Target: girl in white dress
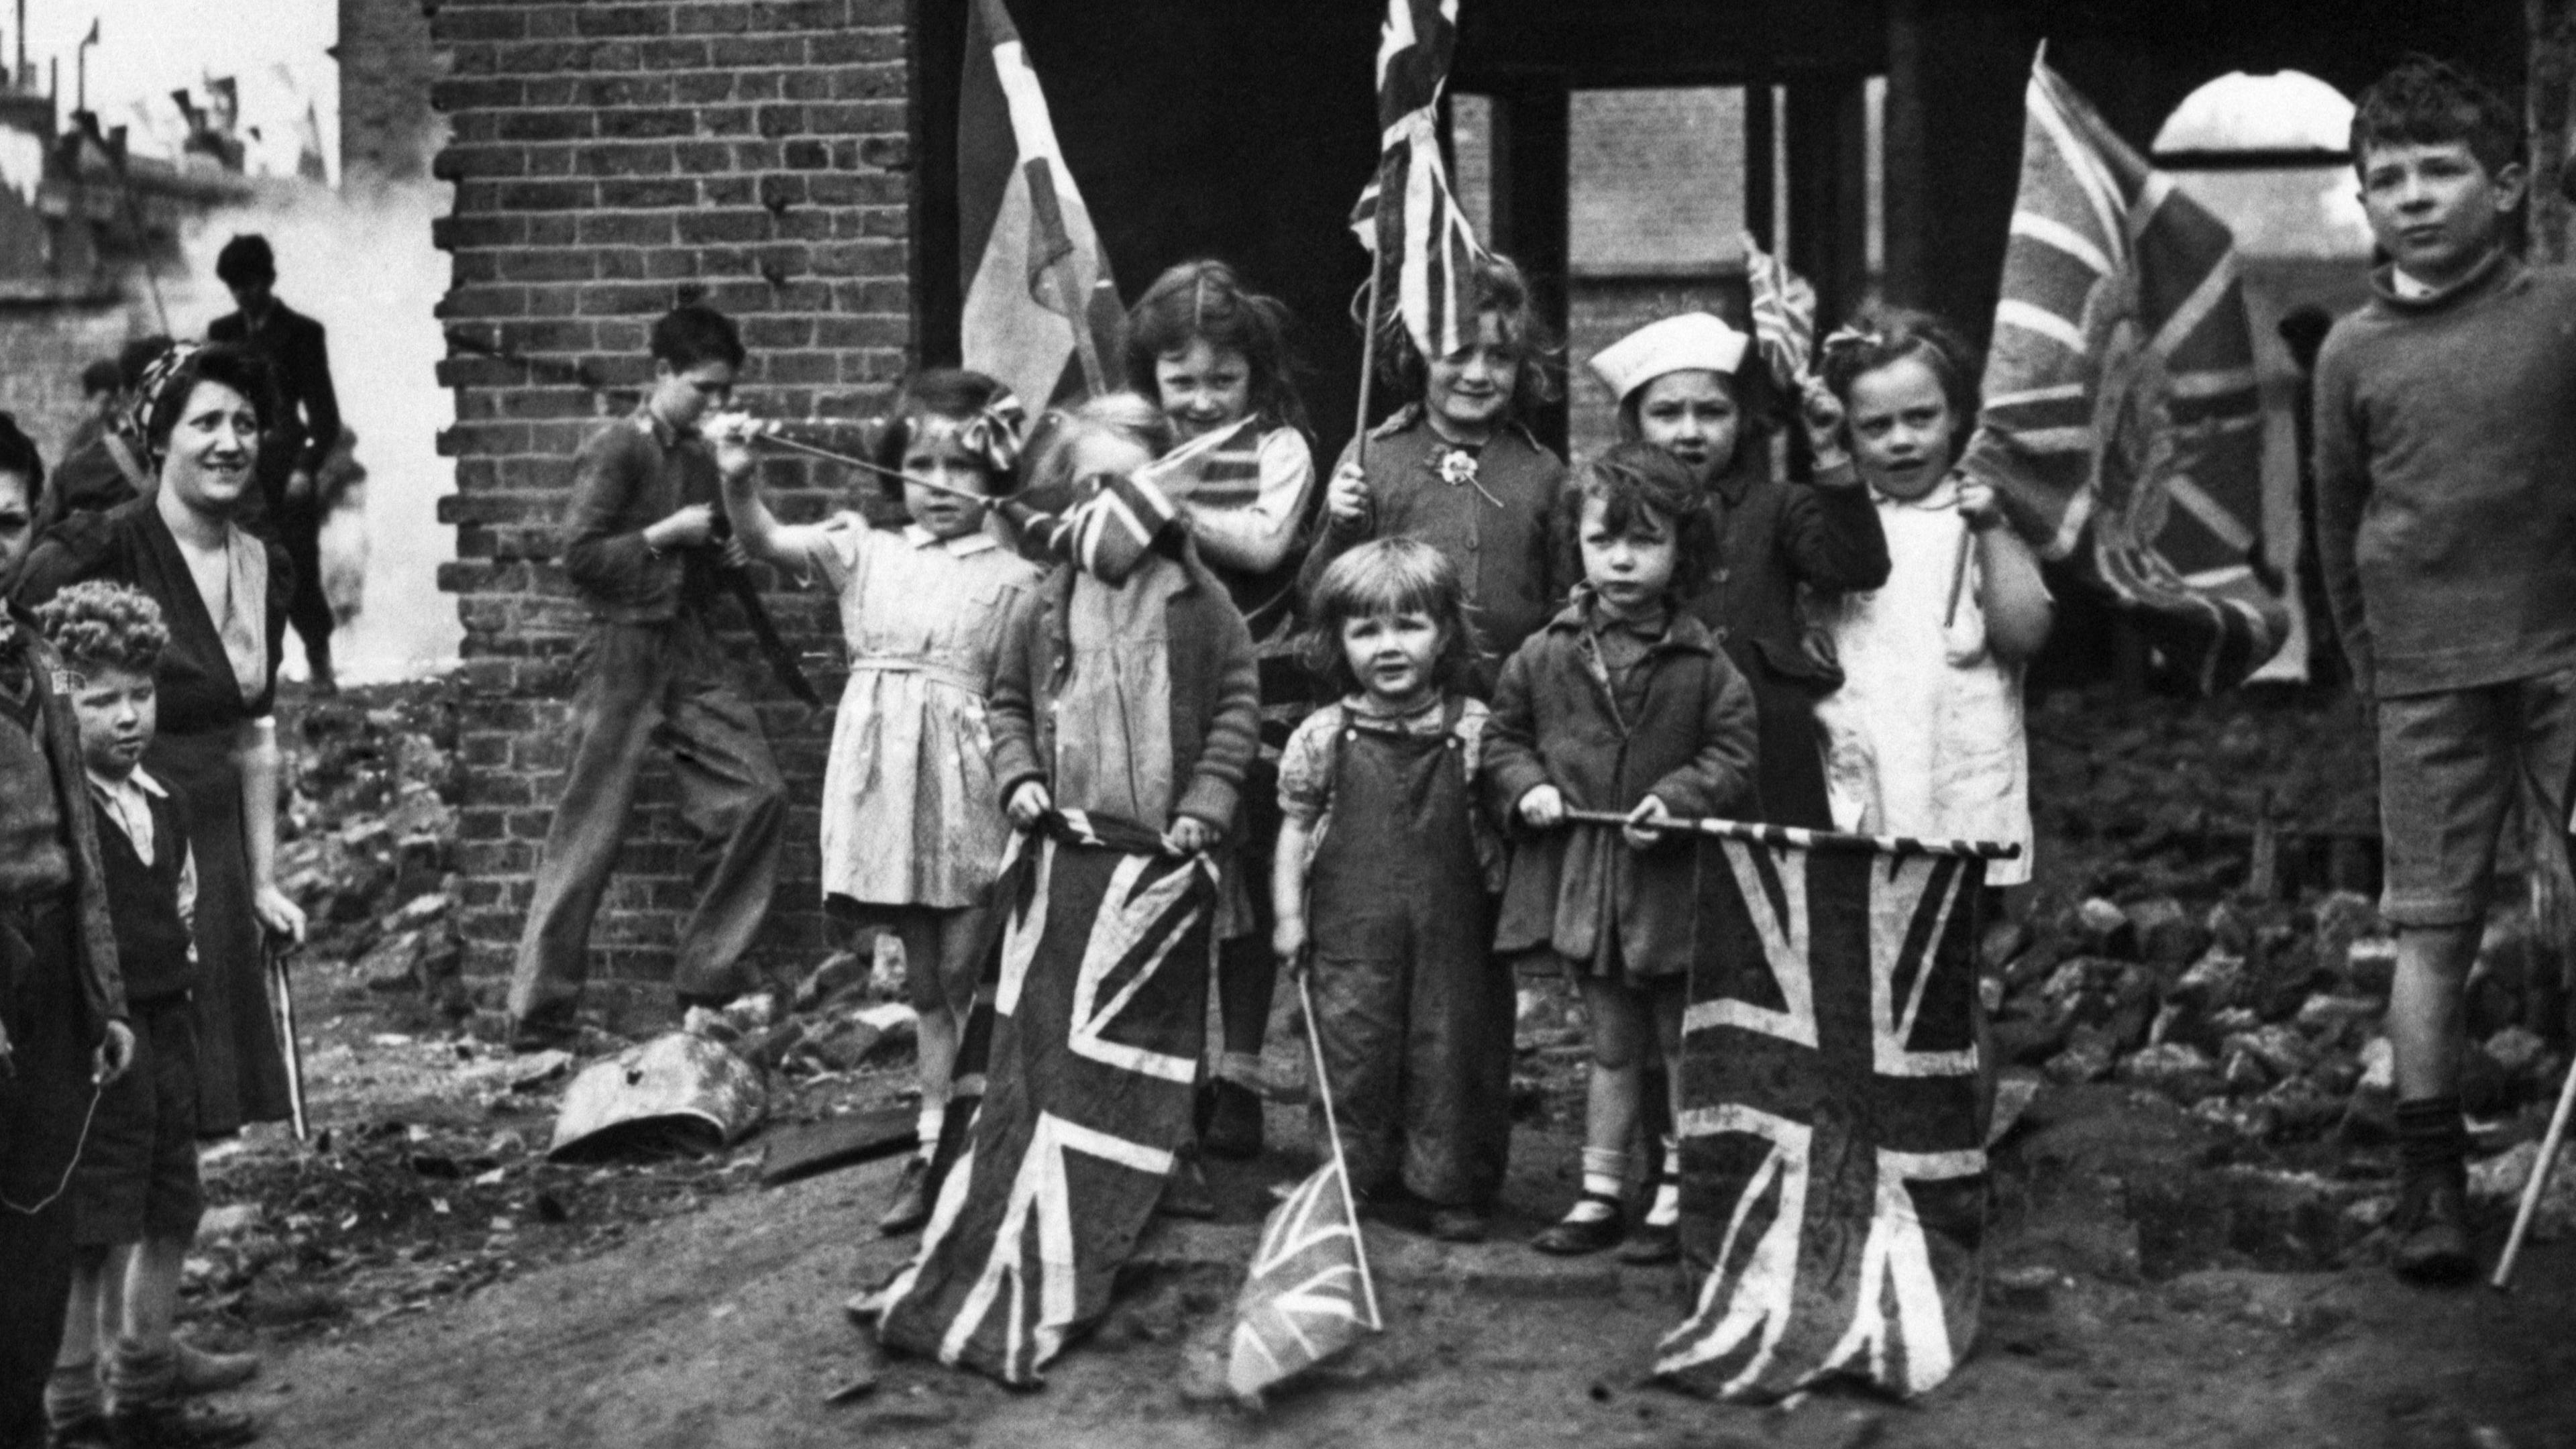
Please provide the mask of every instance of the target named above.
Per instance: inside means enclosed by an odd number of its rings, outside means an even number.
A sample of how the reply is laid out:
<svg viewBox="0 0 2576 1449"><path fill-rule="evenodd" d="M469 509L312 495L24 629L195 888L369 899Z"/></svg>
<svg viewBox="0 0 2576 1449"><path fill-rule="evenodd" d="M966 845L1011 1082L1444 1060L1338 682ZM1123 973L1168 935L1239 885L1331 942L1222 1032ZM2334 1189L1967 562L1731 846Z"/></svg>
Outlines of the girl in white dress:
<svg viewBox="0 0 2576 1449"><path fill-rule="evenodd" d="M1848 453L1873 493L1892 565L1882 588L1839 595L1829 606L1830 628L1847 682L1818 707L1828 738L1828 790L1838 828L1920 838L1987 840L2020 844L2020 856L1991 863L1985 880L1996 887L2030 880L2032 838L2022 697L2022 669L2047 638L2054 609L2030 547L2005 524L1992 488L1951 471L1977 415L1975 357L1950 327L1923 313L1873 306L1825 341L1821 386L1809 389L1807 424L1822 467Z"/></svg>
<svg viewBox="0 0 2576 1449"><path fill-rule="evenodd" d="M919 1145L880 1223L887 1233L910 1231L928 1218L923 1185L944 1120L953 1065L974 990L981 905L1009 840L991 769L986 699L1011 603L1038 582L1040 570L1000 543L982 505L925 484L1000 498L1016 485L1021 410L1001 384L979 373L934 368L910 379L875 449L885 490L900 497L911 523L883 531L847 509L813 525L781 525L764 502L741 441L719 440L727 512L746 551L834 589L850 653L849 677L836 715L821 804L821 873L827 906L838 920L894 931L903 945L908 995L919 1014Z"/></svg>

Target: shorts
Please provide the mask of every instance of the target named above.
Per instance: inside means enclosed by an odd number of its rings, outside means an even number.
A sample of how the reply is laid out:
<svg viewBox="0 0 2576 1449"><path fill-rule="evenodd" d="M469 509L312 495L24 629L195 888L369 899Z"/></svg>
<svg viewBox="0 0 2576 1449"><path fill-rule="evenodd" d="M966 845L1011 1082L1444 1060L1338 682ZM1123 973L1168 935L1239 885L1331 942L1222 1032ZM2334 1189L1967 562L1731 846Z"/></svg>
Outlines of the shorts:
<svg viewBox="0 0 2576 1449"><path fill-rule="evenodd" d="M2377 702L2381 821L2386 868L2381 913L2400 927L2444 927L2481 923L2490 899L2499 838L2527 776L2554 822L2563 824L2571 767L2576 757L2576 669L2468 689L2382 699Z"/></svg>
<svg viewBox="0 0 2576 1449"><path fill-rule="evenodd" d="M85 1248L108 1247L151 1239L192 1241L204 1208L195 1137L197 1117L197 1049L194 1002L185 994L132 1004L129 1020L136 1040L130 1069L101 1093L70 1193L75 1244Z"/></svg>
<svg viewBox="0 0 2576 1449"><path fill-rule="evenodd" d="M905 1000L918 1012L946 1011L961 1012L971 1005L985 954L996 942L989 928L998 918L988 907L945 908L916 905L861 902L844 895L832 894L826 896L826 915L852 933L915 935L936 931L943 950L937 971L926 958L916 961L910 951L905 952Z"/></svg>

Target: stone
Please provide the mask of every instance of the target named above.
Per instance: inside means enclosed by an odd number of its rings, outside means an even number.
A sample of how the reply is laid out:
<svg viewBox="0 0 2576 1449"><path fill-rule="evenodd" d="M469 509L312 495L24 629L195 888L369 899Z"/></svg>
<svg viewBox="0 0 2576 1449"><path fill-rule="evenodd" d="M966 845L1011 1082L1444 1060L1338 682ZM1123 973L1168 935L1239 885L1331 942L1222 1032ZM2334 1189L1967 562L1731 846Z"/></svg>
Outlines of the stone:
<svg viewBox="0 0 2576 1449"><path fill-rule="evenodd" d="M385 921L385 929L389 932L416 930L444 917L451 910L452 902L444 892L429 892L417 896L407 901Z"/></svg>
<svg viewBox="0 0 2576 1449"><path fill-rule="evenodd" d="M2316 1063L2319 1055L2298 1032L2285 1026L2265 1025L2254 1030L2229 1034L2224 1040L2222 1050L2229 1055L2243 1054L2256 1061L2276 1080L2300 1076Z"/></svg>
<svg viewBox="0 0 2576 1449"><path fill-rule="evenodd" d="M2216 1012L2238 1004L2246 986L2246 965L2243 957L2214 946L2199 957L2173 986L2171 995L2204 1011Z"/></svg>
<svg viewBox="0 0 2576 1449"><path fill-rule="evenodd" d="M2313 1040L2327 1049L2361 1031L2376 1031L2377 1023L2385 1012L2385 1002L2373 998L2319 993L2309 997L2299 1008L2295 1017L2296 1026Z"/></svg>
<svg viewBox="0 0 2576 1449"><path fill-rule="evenodd" d="M2494 1205L2505 1211L2516 1211L2540 1157L2540 1142L2526 1141L2498 1156L2469 1165L2467 1194L2473 1203ZM2534 1214L2531 1233L2532 1241L2549 1242L2576 1232L2576 1151L2562 1147Z"/></svg>
<svg viewBox="0 0 2576 1449"><path fill-rule="evenodd" d="M794 1010L810 1012L849 987L868 985L873 965L872 957L863 957L851 951L836 951L827 956L805 975L796 988L793 999Z"/></svg>
<svg viewBox="0 0 2576 1449"><path fill-rule="evenodd" d="M258 1204L245 1202L209 1207L200 1216L196 1233L196 1242L201 1245L208 1245L243 1236L264 1226L266 1219L265 1210Z"/></svg>
<svg viewBox="0 0 2576 1449"><path fill-rule="evenodd" d="M2227 1052L2222 1069L2222 1078L2226 1089L2231 1096L2249 1095L2267 1089L2273 1081L2272 1074L2264 1063L2251 1052L2241 1049L2232 1049Z"/></svg>
<svg viewBox="0 0 2576 1449"><path fill-rule="evenodd" d="M398 993L411 990L426 984L427 978L422 968L429 954L430 934L423 930L410 930L386 937L375 945L360 963L358 972L367 990L383 993Z"/></svg>
<svg viewBox="0 0 2576 1449"><path fill-rule="evenodd" d="M2138 1050L2120 1063L2116 1075L2125 1083L2151 1088L2186 1106L2216 1094L2224 1087L2219 1069L2206 1054L2184 1043L2165 1043Z"/></svg>
<svg viewBox="0 0 2576 1449"><path fill-rule="evenodd" d="M2536 1033L2520 1026L2511 1026L2494 1033L2484 1043L2485 1050L2503 1071L2515 1079L2537 1083L2539 1070L2547 1050L2545 1041Z"/></svg>
<svg viewBox="0 0 2576 1449"><path fill-rule="evenodd" d="M2198 957L2209 943L2209 932L2187 913L2179 901L2170 896L2156 896L2131 903L2124 912L2136 939L2139 956L2149 964L2179 968Z"/></svg>
<svg viewBox="0 0 2576 1449"><path fill-rule="evenodd" d="M1986 976L1999 976L2033 944L2033 934L2025 921L2009 917L1992 923L1984 932L1980 945L1980 968Z"/></svg>
<svg viewBox="0 0 2576 1449"><path fill-rule="evenodd" d="M2133 957L2136 947L2135 931L2126 912L2109 900L2094 896L2081 902L2076 909L2075 920L2081 938L2094 953L2124 958Z"/></svg>
<svg viewBox="0 0 2576 1449"><path fill-rule="evenodd" d="M2203 925L2211 939L2211 949L2242 959L2253 947L2256 937L2256 924L2249 912L2230 902L2222 901L2213 905L2204 918Z"/></svg>
<svg viewBox="0 0 2576 1449"><path fill-rule="evenodd" d="M2078 1027L2073 1033L2067 1046L2047 1063L2045 1070L2051 1080L2068 1086L2101 1080L2109 1075L2113 1067L2114 1053L2110 1038L2099 1027Z"/></svg>

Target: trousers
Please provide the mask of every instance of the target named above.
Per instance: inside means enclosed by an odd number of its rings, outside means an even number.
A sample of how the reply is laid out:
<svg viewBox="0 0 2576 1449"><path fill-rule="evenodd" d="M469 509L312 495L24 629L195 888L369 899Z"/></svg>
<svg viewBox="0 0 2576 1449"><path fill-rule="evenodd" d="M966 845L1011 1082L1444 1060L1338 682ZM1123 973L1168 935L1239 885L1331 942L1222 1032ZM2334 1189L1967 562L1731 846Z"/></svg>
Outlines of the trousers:
<svg viewBox="0 0 2576 1449"><path fill-rule="evenodd" d="M13 984L0 1010L12 1047L10 1067L0 1074L0 1449L36 1449L47 1441L42 1392L59 1345L74 1263L72 1195L59 1192L80 1148L83 1123L93 1094L71 911L55 905L36 910L0 905L0 980Z"/></svg>
<svg viewBox="0 0 2576 1449"><path fill-rule="evenodd" d="M571 764L548 831L515 964L508 1009L518 1023L568 1024L586 979L589 934L626 837L640 772L654 753L667 757L677 790L679 817L693 837L693 905L676 935L674 985L684 995L731 996L755 986L739 964L768 910L776 887L787 814L784 786L754 712L718 642L694 611L651 623L598 622L583 644Z"/></svg>

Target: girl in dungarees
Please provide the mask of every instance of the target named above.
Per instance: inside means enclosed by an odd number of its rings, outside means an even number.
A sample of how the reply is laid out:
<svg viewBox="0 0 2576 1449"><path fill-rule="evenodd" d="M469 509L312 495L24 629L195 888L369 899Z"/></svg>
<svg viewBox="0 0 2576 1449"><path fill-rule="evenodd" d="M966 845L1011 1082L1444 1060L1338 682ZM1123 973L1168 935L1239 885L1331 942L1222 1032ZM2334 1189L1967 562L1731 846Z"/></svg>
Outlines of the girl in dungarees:
<svg viewBox="0 0 2576 1449"><path fill-rule="evenodd" d="M1493 899L1500 886L1500 846L1475 808L1475 779L1487 708L1464 692L1478 658L1458 574L1435 547L1417 539L1393 538L1360 545L1326 569L1310 602L1309 665L1339 685L1340 701L1313 712L1289 739L1280 767L1283 824L1273 872L1274 952L1293 971L1312 969L1319 1045L1340 1119L1352 1189L1385 1210L1408 1196L1428 1210L1431 1233L1445 1241L1479 1242L1507 1160L1514 1001L1510 975L1491 963Z"/></svg>

